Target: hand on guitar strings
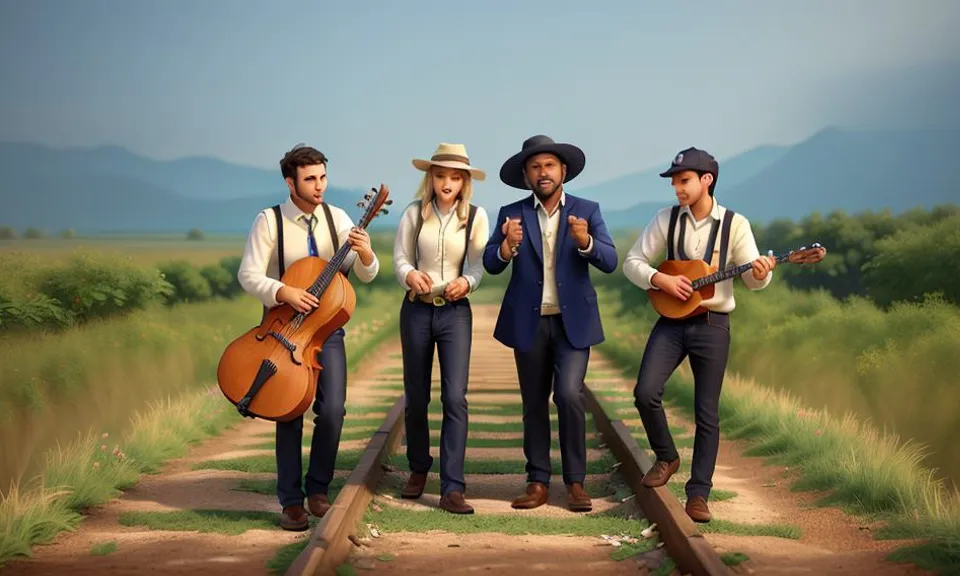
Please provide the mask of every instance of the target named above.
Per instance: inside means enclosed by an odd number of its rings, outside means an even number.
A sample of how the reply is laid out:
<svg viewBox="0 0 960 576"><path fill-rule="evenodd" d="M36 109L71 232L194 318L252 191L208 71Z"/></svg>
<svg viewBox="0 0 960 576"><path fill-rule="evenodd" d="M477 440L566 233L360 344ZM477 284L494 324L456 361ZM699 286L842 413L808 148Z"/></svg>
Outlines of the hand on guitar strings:
<svg viewBox="0 0 960 576"><path fill-rule="evenodd" d="M432 280L428 274L418 270L411 270L406 277L406 284L413 290L415 294L428 294L432 289Z"/></svg>
<svg viewBox="0 0 960 576"><path fill-rule="evenodd" d="M685 301L693 295L693 289L691 280L685 276L679 275L674 276L658 272L651 278L651 283L656 287L663 291L680 300Z"/></svg>
<svg viewBox="0 0 960 576"><path fill-rule="evenodd" d="M288 304L300 313L307 313L319 305L319 299L312 294L303 289L290 286L281 287L276 296L279 302Z"/></svg>
<svg viewBox="0 0 960 576"><path fill-rule="evenodd" d="M767 256L761 256L752 262L752 273L754 278L758 281L762 281L767 277L768 273L774 269L777 263L771 250Z"/></svg>

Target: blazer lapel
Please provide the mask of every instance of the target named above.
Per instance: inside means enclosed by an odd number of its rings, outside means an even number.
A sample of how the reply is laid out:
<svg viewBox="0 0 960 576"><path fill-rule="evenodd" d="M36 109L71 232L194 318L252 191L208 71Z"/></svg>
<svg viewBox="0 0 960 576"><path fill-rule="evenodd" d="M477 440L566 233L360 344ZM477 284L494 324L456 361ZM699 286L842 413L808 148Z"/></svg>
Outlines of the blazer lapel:
<svg viewBox="0 0 960 576"><path fill-rule="evenodd" d="M522 217L523 215L524 238L523 242L531 242L535 253L542 263L543 259L542 250L542 236L538 217L534 207L533 194L530 199L522 204L523 208Z"/></svg>
<svg viewBox="0 0 960 576"><path fill-rule="evenodd" d="M560 254L566 250L565 243L568 237L568 232L569 226L567 222L568 215L571 214L574 207L572 203L573 199L568 195L565 195L565 205L560 205L560 214L559 218L555 253ZM554 266L559 264L560 260L558 257Z"/></svg>

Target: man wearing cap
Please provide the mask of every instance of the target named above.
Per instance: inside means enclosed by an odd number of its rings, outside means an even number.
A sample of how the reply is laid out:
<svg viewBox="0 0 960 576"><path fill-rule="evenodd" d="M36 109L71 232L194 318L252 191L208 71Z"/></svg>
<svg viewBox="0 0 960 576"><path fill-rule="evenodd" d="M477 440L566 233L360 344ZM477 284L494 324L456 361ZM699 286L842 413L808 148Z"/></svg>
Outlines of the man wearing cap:
<svg viewBox="0 0 960 576"><path fill-rule="evenodd" d="M570 510L589 511L593 506L583 487L586 469L585 415L583 386L591 347L604 340L596 294L590 279L589 265L609 274L617 267L617 254L596 202L566 194L562 186L581 173L585 164L584 152L572 144L557 143L542 134L527 139L520 150L501 166L500 177L505 184L534 194L501 208L483 255L483 266L489 274L500 274L512 262L512 271L495 326L494 338L514 350L523 407L524 451L528 484L525 493L511 503L514 509L531 509L545 504L548 498L551 473L549 403L551 391L558 411L562 474Z"/></svg>
<svg viewBox="0 0 960 576"><path fill-rule="evenodd" d="M730 346L729 314L734 308L733 279L716 283L714 296L702 303L705 313L679 320L661 317L654 325L644 351L634 392L635 402L650 444L658 459L642 480L645 486L652 488L664 485L679 468L679 456L669 431L662 403L662 395L667 379L685 357L689 357L695 380L695 417L696 425L691 474L685 488L687 497L686 512L696 522L710 522L711 516L707 506L719 445L719 399ZM717 204L714 194L719 168L713 156L696 148L688 148L677 154L670 167L659 176L671 179L678 204L661 210L647 226L625 258L622 271L632 283L645 290L662 290L681 300L689 298L693 292L690 278L659 273L650 263L666 254L667 260L701 258L717 268L753 262L752 269L740 276L750 290L760 290L770 283L776 262L773 257L760 255L748 219Z"/></svg>

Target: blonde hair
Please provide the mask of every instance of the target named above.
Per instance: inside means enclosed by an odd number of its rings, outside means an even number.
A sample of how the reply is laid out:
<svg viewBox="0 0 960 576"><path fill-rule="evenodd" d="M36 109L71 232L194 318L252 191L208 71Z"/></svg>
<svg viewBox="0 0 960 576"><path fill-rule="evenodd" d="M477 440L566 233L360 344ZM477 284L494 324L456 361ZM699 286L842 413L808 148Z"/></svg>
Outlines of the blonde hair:
<svg viewBox="0 0 960 576"><path fill-rule="evenodd" d="M459 203L456 210L460 228L465 227L468 216L470 200L472 197L472 178L469 171L456 168L447 168L459 172L463 178L463 187L458 195ZM425 220L433 210L432 205L435 195L432 181L433 165L425 173L414 197L421 200L421 208Z"/></svg>

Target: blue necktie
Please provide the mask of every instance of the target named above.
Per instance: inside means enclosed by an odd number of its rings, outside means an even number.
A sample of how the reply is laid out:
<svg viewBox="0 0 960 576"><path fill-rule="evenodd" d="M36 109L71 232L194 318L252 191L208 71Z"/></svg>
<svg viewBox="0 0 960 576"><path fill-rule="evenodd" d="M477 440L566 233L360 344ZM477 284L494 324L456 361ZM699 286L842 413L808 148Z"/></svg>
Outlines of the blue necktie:
<svg viewBox="0 0 960 576"><path fill-rule="evenodd" d="M316 257L318 256L318 251L315 239L313 235L313 230L314 224L316 220L315 215L310 214L306 219L308 227L308 244L309 256Z"/></svg>

